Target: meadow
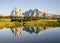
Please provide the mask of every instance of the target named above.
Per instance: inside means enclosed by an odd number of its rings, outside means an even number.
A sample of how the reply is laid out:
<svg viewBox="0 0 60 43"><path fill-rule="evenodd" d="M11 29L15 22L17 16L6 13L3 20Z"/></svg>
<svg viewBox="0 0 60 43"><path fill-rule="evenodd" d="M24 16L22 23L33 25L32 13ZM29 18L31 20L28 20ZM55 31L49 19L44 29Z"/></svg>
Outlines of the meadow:
<svg viewBox="0 0 60 43"><path fill-rule="evenodd" d="M6 28L4 27L11 28L24 26L30 26L28 27L37 26L49 26L56 27L60 27L60 22L54 21L29 21L31 22L27 21L29 22L0 22L0 28Z"/></svg>
<svg viewBox="0 0 60 43"><path fill-rule="evenodd" d="M49 26L56 27L60 27L60 21L59 23L57 19L50 19L52 18L46 19L42 19L38 17L33 17L35 18L29 17L25 18L27 17L23 18L19 18L15 17L14 19L14 16L11 20L11 17L0 17L0 28L6 28L4 27L8 28L12 28L24 26L30 26L28 27L39 26Z"/></svg>

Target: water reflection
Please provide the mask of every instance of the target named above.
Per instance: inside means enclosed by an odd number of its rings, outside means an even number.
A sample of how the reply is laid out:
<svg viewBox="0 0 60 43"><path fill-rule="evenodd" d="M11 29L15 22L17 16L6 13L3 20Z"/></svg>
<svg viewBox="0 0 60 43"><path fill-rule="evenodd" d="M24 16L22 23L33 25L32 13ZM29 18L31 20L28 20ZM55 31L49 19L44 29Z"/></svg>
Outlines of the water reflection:
<svg viewBox="0 0 60 43"><path fill-rule="evenodd" d="M22 27L18 28L11 28L11 30L13 34L13 35L18 36L24 31L30 33L28 34L33 34L34 33L39 35L40 34L45 30L48 28L46 27Z"/></svg>
<svg viewBox="0 0 60 43"><path fill-rule="evenodd" d="M23 27L19 28L11 28L12 33L16 36L20 36L18 35L21 34L23 30Z"/></svg>
<svg viewBox="0 0 60 43"><path fill-rule="evenodd" d="M19 28L1 28L0 31L0 43L58 43L59 42L60 43L60 27L52 27L54 28L50 27L21 27Z"/></svg>

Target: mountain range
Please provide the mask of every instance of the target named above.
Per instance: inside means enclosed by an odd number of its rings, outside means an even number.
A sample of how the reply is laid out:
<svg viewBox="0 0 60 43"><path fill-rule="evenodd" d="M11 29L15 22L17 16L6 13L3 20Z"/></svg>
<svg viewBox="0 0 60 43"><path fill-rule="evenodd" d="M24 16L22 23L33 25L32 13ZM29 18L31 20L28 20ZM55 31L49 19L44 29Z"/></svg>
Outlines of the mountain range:
<svg viewBox="0 0 60 43"><path fill-rule="evenodd" d="M44 11L39 8L33 9L35 10L30 9L24 12L20 9L16 7L12 10L11 15L11 16L15 16L28 17L37 17L35 16L44 17L59 17L60 15L59 15L48 13Z"/></svg>
<svg viewBox="0 0 60 43"><path fill-rule="evenodd" d="M35 10L31 9L30 9L24 12L20 9L16 7L14 7L11 12L10 15L10 16L14 16L27 17L37 17L35 16L44 17L60 17L60 15L59 15L48 13L47 12L42 10L39 8L33 9Z"/></svg>

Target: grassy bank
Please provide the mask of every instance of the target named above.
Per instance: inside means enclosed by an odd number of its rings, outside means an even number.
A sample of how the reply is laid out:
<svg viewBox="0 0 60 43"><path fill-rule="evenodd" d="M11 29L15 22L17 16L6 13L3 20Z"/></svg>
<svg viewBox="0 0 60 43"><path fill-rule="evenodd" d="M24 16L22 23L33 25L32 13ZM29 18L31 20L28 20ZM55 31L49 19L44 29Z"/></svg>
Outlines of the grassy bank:
<svg viewBox="0 0 60 43"><path fill-rule="evenodd" d="M17 22L0 22L0 28L6 28L4 27L8 28L11 27L9 28L18 27L23 26L21 24L23 23Z"/></svg>
<svg viewBox="0 0 60 43"><path fill-rule="evenodd" d="M32 21L30 22L26 22L25 26L56 26L60 27L60 22L54 21Z"/></svg>
<svg viewBox="0 0 60 43"><path fill-rule="evenodd" d="M60 27L60 22L54 21L48 21L44 20L46 21L40 20L42 21L34 21L22 22L0 22L0 28L8 27L7 28L11 27L15 27L28 26L51 26L56 27Z"/></svg>

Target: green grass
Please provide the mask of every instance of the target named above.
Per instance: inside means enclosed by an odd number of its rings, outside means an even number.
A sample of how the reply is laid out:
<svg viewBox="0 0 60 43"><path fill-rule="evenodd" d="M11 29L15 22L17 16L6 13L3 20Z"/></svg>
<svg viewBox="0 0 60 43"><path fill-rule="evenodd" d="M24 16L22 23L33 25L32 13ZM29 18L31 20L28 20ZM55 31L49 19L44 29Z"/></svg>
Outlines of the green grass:
<svg viewBox="0 0 60 43"><path fill-rule="evenodd" d="M24 26L30 26L28 27L39 26L49 26L56 27L60 27L60 22L54 21L45 21L41 20L43 21L34 21L22 22L0 22L0 28L6 28L4 27L9 28L19 27L23 26L23 22L24 24Z"/></svg>
<svg viewBox="0 0 60 43"><path fill-rule="evenodd" d="M0 19L0 22L10 22L12 20L10 19Z"/></svg>
<svg viewBox="0 0 60 43"><path fill-rule="evenodd" d="M30 22L26 22L25 26L56 26L60 27L60 22L54 21L32 21Z"/></svg>
<svg viewBox="0 0 60 43"><path fill-rule="evenodd" d="M0 28L5 28L5 27L9 28L10 27L11 28L16 27L20 27L22 23L18 22L0 22Z"/></svg>

